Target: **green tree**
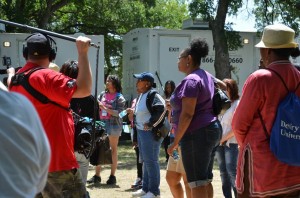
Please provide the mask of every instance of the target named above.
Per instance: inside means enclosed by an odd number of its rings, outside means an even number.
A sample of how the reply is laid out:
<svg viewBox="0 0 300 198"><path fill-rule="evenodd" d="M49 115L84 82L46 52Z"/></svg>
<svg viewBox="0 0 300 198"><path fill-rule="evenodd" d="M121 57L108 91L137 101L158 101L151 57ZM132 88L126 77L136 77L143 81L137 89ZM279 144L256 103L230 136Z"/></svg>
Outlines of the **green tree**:
<svg viewBox="0 0 300 198"><path fill-rule="evenodd" d="M73 2L79 4L82 0L78 1L74 0L46 0L48 1L42 0L43 1L37 0L5 0L7 1L2 1L0 11L1 9L1 17L2 17L10 21L16 22L33 26L44 29L47 28L49 23L50 25L54 12ZM20 31L18 28L12 27L7 27L7 31ZM22 31L25 32L24 28Z"/></svg>
<svg viewBox="0 0 300 198"><path fill-rule="evenodd" d="M166 28L179 29L183 19L188 18L187 7L181 0L84 0L22 0L0 0L0 14L1 18L11 21L53 31L64 34L72 34L78 32L82 32L86 34L96 34L104 35L105 43L105 52L106 74L110 74L116 72L121 75L122 71L121 59L122 55L122 35L135 28L162 26ZM21 30L15 27L7 26L7 32L24 32L25 30Z"/></svg>
<svg viewBox="0 0 300 198"><path fill-rule="evenodd" d="M188 17L186 4L176 0L159 0L153 1L123 0L101 0L103 1L86 0L83 5L77 6L77 5L65 7L55 13L56 18L57 18L54 29L58 32L65 33L83 32L87 34L99 34L104 35L105 41L105 52L106 74L110 74L116 72L121 76L122 72L122 36L134 28L139 28L161 26L172 29L180 29L183 18L184 19Z"/></svg>
<svg viewBox="0 0 300 198"><path fill-rule="evenodd" d="M260 30L261 30L267 25L274 24L275 22L279 22L285 24L290 27L296 31L296 34L299 34L300 11L300 1L298 0L255 0L255 5L256 5L253 11L255 15L256 19L256 27Z"/></svg>
<svg viewBox="0 0 300 198"><path fill-rule="evenodd" d="M239 38L238 34L233 32L229 24L225 24L227 14L228 15L236 15L237 11L242 7L242 0L220 0L216 1L206 0L192 0L189 6L189 9L193 18L200 17L203 21L207 21L209 23L209 27L212 31L212 35L214 44L215 52L215 59L214 66L217 78L222 79L231 77L231 70L234 69L230 66L229 59L229 55L228 51L229 47L229 38L233 39L236 44L230 47L239 47L241 42L236 42Z"/></svg>
<svg viewBox="0 0 300 198"><path fill-rule="evenodd" d="M176 0L157 0L157 1L154 7L149 8L146 12L147 20L145 24L144 23L144 27L150 27L161 26L168 29L180 29L182 25L182 21L187 18L188 18L187 6L183 2Z"/></svg>

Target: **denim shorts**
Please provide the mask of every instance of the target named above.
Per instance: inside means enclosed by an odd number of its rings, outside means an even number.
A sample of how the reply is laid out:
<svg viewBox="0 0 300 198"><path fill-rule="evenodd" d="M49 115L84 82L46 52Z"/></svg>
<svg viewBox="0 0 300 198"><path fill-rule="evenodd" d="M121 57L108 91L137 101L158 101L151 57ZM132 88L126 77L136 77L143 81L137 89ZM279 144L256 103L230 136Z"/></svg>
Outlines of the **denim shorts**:
<svg viewBox="0 0 300 198"><path fill-rule="evenodd" d="M120 126L120 125L116 123L112 124L112 122L110 120L106 121L105 119L104 124L105 122L105 127L106 133L110 136L121 136L122 130L122 126Z"/></svg>
<svg viewBox="0 0 300 198"><path fill-rule="evenodd" d="M213 174L212 172L216 148L219 144L222 134L222 128L219 121L213 121L210 125L196 130L191 133L188 133L184 135L181 141L181 147L182 157L184 168L186 172L187 178L190 188L194 188L200 186L204 186L212 182Z"/></svg>

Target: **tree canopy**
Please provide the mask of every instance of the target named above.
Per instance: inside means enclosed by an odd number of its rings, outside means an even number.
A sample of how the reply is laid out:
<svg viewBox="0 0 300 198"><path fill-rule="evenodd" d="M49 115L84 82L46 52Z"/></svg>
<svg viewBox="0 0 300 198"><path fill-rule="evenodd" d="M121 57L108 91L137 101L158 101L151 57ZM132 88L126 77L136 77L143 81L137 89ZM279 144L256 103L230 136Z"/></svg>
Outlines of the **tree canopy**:
<svg viewBox="0 0 300 198"><path fill-rule="evenodd" d="M236 32L232 31L231 24L225 24L226 17L230 15L236 15L240 8L249 0L190 0L188 5L185 0L77 0L0 0L0 17L7 20L65 34L72 34L78 32L82 32L86 34L99 34L104 35L105 41L105 51L106 75L118 71L121 75L122 39L122 35L135 28L151 28L160 26L171 29L180 29L183 20L189 17L190 14L193 18L199 17L203 20L209 22L209 26L212 31L215 51L215 66L216 76L221 79L227 77L231 77L232 68L229 63L228 49L241 47L240 38ZM248 13L256 15L256 27L261 31L265 25L281 22L293 28L297 33L299 32L300 4L300 0L254 0L255 7ZM15 27L6 27L7 32L26 32Z"/></svg>
<svg viewBox="0 0 300 198"><path fill-rule="evenodd" d="M248 0L220 0L216 1L204 0L192 0L189 9L193 17L199 17L206 21L208 21L212 32L215 50L215 66L216 76L221 79L231 77L231 72L234 68L229 65L228 49L232 48L241 47L240 37L236 32L232 31L231 24L225 24L226 17L230 15L236 15L242 6L244 4L248 4ZM254 8L250 8L246 6L249 11L249 14L254 14L256 18L256 28L261 32L266 25L277 23L283 23L294 29L297 35L299 33L300 5L300 0L254 0Z"/></svg>
<svg viewBox="0 0 300 198"><path fill-rule="evenodd" d="M188 12L187 5L182 0L84 0L13 0L0 0L0 18L14 22L24 24L64 34L72 34L78 32L82 32L86 34L104 35L105 43L105 52L106 74L114 73L117 70L121 75L121 69L115 68L121 68L122 46L122 36L134 28L152 28L158 26L162 26L171 29L180 29L183 20L188 18ZM25 32L26 30L22 30L11 26L6 28L7 32Z"/></svg>
<svg viewBox="0 0 300 198"><path fill-rule="evenodd" d="M267 25L273 24L276 23L281 23L285 24L295 30L297 35L299 34L300 11L300 1L298 0L263 0L265 1L260 0L256 0L254 1L255 7L253 13L255 14L256 20L256 27L260 30L261 30Z"/></svg>

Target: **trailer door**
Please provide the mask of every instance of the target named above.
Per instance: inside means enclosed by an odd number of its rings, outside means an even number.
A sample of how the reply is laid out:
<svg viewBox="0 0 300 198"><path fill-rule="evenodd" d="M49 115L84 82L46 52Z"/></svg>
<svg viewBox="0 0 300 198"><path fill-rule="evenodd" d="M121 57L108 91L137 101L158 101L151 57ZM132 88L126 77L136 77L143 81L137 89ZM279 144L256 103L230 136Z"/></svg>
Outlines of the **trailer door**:
<svg viewBox="0 0 300 198"><path fill-rule="evenodd" d="M158 73L162 82L162 83L164 87L165 82L169 80L173 80L174 81L176 85L184 78L184 74L178 71L178 57L180 52L187 47L190 41L190 36L188 35L160 35L159 40L159 46L158 55L159 59L158 68Z"/></svg>

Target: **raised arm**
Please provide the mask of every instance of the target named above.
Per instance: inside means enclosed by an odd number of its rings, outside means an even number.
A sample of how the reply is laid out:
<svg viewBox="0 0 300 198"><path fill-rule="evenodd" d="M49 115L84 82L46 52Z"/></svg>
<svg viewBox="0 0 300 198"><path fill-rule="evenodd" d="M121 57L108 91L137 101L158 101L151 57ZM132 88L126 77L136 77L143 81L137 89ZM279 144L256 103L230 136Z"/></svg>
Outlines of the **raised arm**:
<svg viewBox="0 0 300 198"><path fill-rule="evenodd" d="M84 97L88 96L91 94L92 84L92 79L91 70L88 58L88 52L91 40L86 37L80 36L76 39L76 43L78 54L78 76L76 80L77 86L77 90L73 93L73 98Z"/></svg>

